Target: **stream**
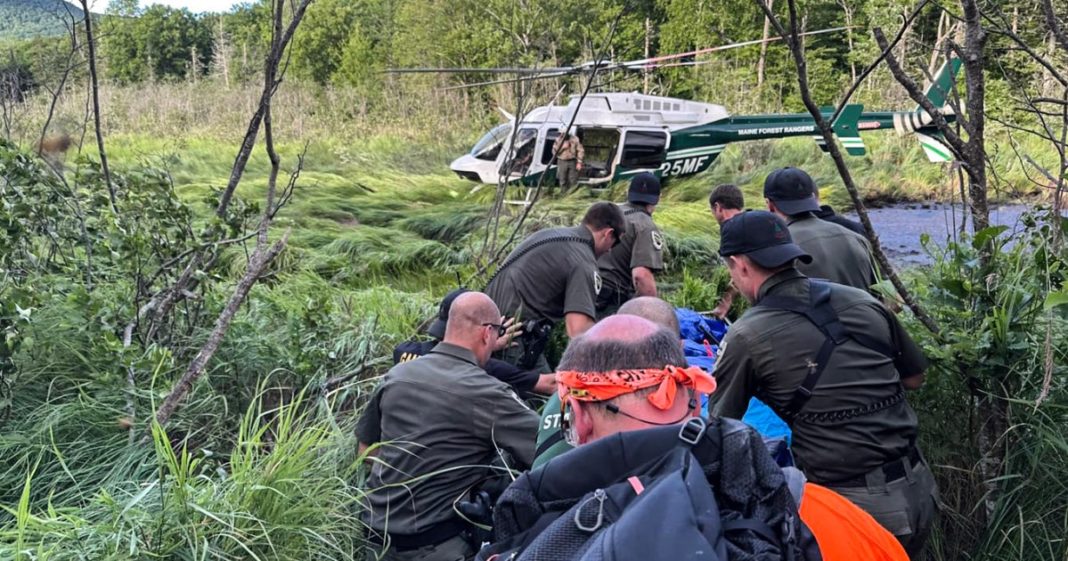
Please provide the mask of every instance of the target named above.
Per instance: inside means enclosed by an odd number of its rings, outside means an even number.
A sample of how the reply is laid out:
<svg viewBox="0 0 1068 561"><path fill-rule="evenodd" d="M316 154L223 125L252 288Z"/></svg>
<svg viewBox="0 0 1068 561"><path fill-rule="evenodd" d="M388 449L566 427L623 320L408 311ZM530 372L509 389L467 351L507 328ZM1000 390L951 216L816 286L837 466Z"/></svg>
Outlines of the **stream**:
<svg viewBox="0 0 1068 561"><path fill-rule="evenodd" d="M935 202L922 203L906 203L868 209L869 216L889 259L899 266L911 266L929 264L931 260L921 247L920 236L928 233L933 243L944 244L945 240L952 238L959 231L961 223L968 214L962 206ZM991 225L1009 225L1010 230L1018 225L1019 217L1031 207L1021 204L992 206L990 210ZM851 212L844 215L857 221L856 214ZM972 225L968 219L968 231L972 231Z"/></svg>

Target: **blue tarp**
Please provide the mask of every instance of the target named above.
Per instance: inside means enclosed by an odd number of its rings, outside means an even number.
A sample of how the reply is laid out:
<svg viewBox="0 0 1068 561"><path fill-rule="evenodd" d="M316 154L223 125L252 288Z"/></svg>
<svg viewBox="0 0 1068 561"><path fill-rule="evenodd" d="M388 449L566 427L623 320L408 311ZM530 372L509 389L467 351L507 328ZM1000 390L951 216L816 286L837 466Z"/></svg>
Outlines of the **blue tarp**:
<svg viewBox="0 0 1068 561"><path fill-rule="evenodd" d="M684 308L677 308L676 313L680 326L680 335L683 340L683 349L689 365L699 367L708 372L713 371L718 351L718 344L725 335L728 328L724 322L702 316L693 310ZM791 439L791 432L787 424L769 407L754 396L750 401L748 409L742 420L758 431L767 440L784 439L788 446ZM708 404L706 396L702 404L704 415L708 415Z"/></svg>

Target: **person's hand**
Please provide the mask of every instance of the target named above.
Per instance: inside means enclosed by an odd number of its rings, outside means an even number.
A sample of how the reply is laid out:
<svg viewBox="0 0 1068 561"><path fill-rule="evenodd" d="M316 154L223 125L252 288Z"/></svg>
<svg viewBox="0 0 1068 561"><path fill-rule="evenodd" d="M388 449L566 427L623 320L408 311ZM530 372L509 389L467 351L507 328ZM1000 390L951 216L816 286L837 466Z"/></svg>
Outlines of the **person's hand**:
<svg viewBox="0 0 1068 561"><path fill-rule="evenodd" d="M580 171L583 169L584 165L581 162L576 164L576 170Z"/></svg>
<svg viewBox="0 0 1068 561"><path fill-rule="evenodd" d="M514 339L522 334L522 325L516 323L514 318L505 318L502 316L501 320L506 329L505 335L498 338L494 346L494 351L500 351L505 349L514 344Z"/></svg>
<svg viewBox="0 0 1068 561"><path fill-rule="evenodd" d="M719 303L711 312L713 316L719 319L725 319L729 311L732 302L724 300Z"/></svg>

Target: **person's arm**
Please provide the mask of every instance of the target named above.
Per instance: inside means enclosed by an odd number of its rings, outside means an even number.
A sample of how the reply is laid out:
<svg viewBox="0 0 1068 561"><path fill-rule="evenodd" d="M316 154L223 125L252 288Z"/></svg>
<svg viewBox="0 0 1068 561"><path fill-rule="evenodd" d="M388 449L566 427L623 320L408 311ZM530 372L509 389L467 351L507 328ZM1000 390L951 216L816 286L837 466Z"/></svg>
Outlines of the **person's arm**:
<svg viewBox="0 0 1068 561"><path fill-rule="evenodd" d="M365 408L357 424L356 431L358 442L358 452L362 457L366 452L365 461L370 459L377 454L377 450L372 449L368 452L369 448L381 440L381 413L380 402L384 384L380 384Z"/></svg>
<svg viewBox="0 0 1068 561"><path fill-rule="evenodd" d="M372 449L370 444L362 442L358 442L358 455L363 456L365 462L370 461L371 459L376 457L378 452L377 448Z"/></svg>
<svg viewBox="0 0 1068 561"><path fill-rule="evenodd" d="M663 238L659 231L651 221L642 220L633 231L633 238L630 260L632 282L637 296L658 296L655 272L664 269L662 249L663 249Z"/></svg>
<svg viewBox="0 0 1068 561"><path fill-rule="evenodd" d="M595 323L597 293L600 283L596 260L589 261L572 261L570 265L572 268L568 276L565 289L563 310L566 330L569 338L574 338L586 331ZM561 262L561 266L567 266Z"/></svg>
<svg viewBox="0 0 1068 561"><path fill-rule="evenodd" d="M551 395L557 391L557 385L555 377L555 374L541 374L538 380L534 387L534 392L543 395Z"/></svg>
<svg viewBox="0 0 1068 561"><path fill-rule="evenodd" d="M884 307L880 307L889 324L892 344L895 351L894 364L903 385L907 390L917 390L925 383L925 372L928 366L928 362L922 351L906 331L896 316Z"/></svg>
<svg viewBox="0 0 1068 561"><path fill-rule="evenodd" d="M637 296L644 296L657 297L657 289L655 277L650 269L646 267L636 267L632 269L632 280Z"/></svg>
<svg viewBox="0 0 1068 561"><path fill-rule="evenodd" d="M710 410L713 415L737 419L741 419L748 408L749 401L754 392L754 369L748 346L743 337L738 336L736 332L730 331L724 339L713 373L717 383L716 389L709 397Z"/></svg>
<svg viewBox="0 0 1068 561"><path fill-rule="evenodd" d="M574 141L576 148L576 167L581 170L584 164L584 157L585 155L584 148L581 142L575 137Z"/></svg>
<svg viewBox="0 0 1068 561"><path fill-rule="evenodd" d="M595 324L594 318L584 313L576 312L570 312L565 314L565 325L567 334L570 339L577 337L582 334Z"/></svg>
<svg viewBox="0 0 1068 561"><path fill-rule="evenodd" d="M733 303L734 299L737 294L737 290L733 285L729 285L727 289L724 293L720 302L711 312L713 316L722 319L726 318Z"/></svg>
<svg viewBox="0 0 1068 561"><path fill-rule="evenodd" d="M489 414L488 420L489 428L488 436L496 447L508 452L518 463L517 468L528 469L534 461L538 428L540 421L539 415L525 405L515 393L508 390L508 396L495 396L491 399L483 401L482 409L486 409Z"/></svg>
<svg viewBox="0 0 1068 561"><path fill-rule="evenodd" d="M925 373L922 373L914 375L902 379L902 384L906 389L911 391L920 389L925 381Z"/></svg>

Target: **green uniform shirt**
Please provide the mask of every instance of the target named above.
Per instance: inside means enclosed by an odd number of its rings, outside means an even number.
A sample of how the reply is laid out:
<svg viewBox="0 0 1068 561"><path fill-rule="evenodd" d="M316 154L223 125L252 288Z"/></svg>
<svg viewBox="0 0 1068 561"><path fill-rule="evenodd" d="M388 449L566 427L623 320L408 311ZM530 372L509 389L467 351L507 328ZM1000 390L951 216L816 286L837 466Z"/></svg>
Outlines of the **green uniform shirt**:
<svg viewBox="0 0 1068 561"><path fill-rule="evenodd" d="M626 230L619 243L610 251L599 258L598 265L604 284L601 295L614 294L618 296L621 303L631 297L634 292L632 270L641 266L657 272L663 269L663 237L649 214L641 207L629 202L619 206L626 220Z"/></svg>
<svg viewBox="0 0 1068 561"><path fill-rule="evenodd" d="M544 406L541 415L541 422L538 429L536 445L536 456L531 468L537 468L543 465L551 459L564 453L573 448L564 439L560 424L561 410L561 401L558 393L554 392Z"/></svg>
<svg viewBox="0 0 1068 561"><path fill-rule="evenodd" d="M598 273L592 235L584 225L571 228L554 228L536 232L528 237L510 254L489 284L485 292L498 306L502 314L524 320L547 320L555 323L561 321L567 313L580 313L596 318L596 297L601 288L601 279Z"/></svg>
<svg viewBox="0 0 1068 561"><path fill-rule="evenodd" d="M533 460L538 415L528 408L507 385L486 373L469 350L443 342L423 357L395 365L384 377L358 424L357 436L364 444L385 443L377 449L379 461L373 462L367 486L368 494L366 521L372 529L396 535L417 535L438 524L454 518L453 502L490 473L486 467L503 451L512 457L518 469L526 469Z"/></svg>
<svg viewBox="0 0 1068 561"><path fill-rule="evenodd" d="M793 431L792 452L808 477L818 483L830 483L866 473L906 454L917 438L917 416L904 398L884 409L842 420L806 420L807 415L861 409L891 398L902 391L901 378L921 374L927 366L924 356L893 315L867 292L831 283L831 304L844 327L851 332L863 332L899 351L896 361L851 339L836 347L800 416L790 423ZM801 314L755 305L736 322L725 336L714 371L718 389L709 397L713 414L740 419L746 410L750 398L757 395L781 415L808 373L808 367L825 339L822 333ZM808 281L797 270L789 269L770 277L759 290L758 300L772 294L809 300Z"/></svg>
<svg viewBox="0 0 1068 561"><path fill-rule="evenodd" d="M870 245L866 238L846 228L818 218L812 213L790 219L788 227L794 242L813 258L810 265L798 264L796 268L808 277L822 279L868 291L872 285L876 283L874 262Z"/></svg>

